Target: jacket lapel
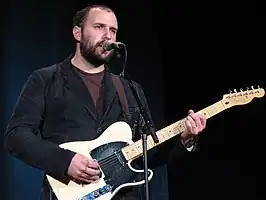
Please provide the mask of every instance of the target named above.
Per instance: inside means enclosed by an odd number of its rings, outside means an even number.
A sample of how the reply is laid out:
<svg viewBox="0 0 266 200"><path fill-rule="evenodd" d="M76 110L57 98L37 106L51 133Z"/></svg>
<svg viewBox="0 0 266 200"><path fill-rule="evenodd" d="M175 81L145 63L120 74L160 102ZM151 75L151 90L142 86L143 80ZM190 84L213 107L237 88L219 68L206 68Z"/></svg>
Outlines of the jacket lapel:
<svg viewBox="0 0 266 200"><path fill-rule="evenodd" d="M102 117L100 121L100 125L104 120L104 119L110 110L114 102L115 98L117 95L115 87L112 80L111 75L108 69L107 69L105 73L104 79L103 82L104 80L103 86L104 84L103 91L103 113Z"/></svg>
<svg viewBox="0 0 266 200"><path fill-rule="evenodd" d="M72 66L70 59L67 59L66 61L62 63L61 68L61 74L65 83L65 87L67 87L71 92L75 98L83 104L90 115L96 120L98 119L98 115L92 98L91 95L83 81L76 70L75 67Z"/></svg>

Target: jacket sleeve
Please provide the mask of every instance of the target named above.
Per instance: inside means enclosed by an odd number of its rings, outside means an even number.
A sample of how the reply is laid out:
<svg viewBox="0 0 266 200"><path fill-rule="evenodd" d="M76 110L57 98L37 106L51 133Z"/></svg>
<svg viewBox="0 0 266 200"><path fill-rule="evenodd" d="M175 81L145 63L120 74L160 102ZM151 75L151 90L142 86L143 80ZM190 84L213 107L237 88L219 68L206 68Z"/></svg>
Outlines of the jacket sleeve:
<svg viewBox="0 0 266 200"><path fill-rule="evenodd" d="M39 169L55 177L65 177L65 173L75 153L71 151L62 149L58 145L42 139L40 135L45 112L45 83L39 71L34 71L29 77L24 86L19 96L10 119L8 123L4 140L4 146L8 153L29 165Z"/></svg>
<svg viewBox="0 0 266 200"><path fill-rule="evenodd" d="M170 139L149 150L148 153L149 158L148 159L148 164L150 168L155 168L161 165L170 163L175 159L176 159L185 155L189 152L194 152L197 146L197 141L198 141L196 137L194 139L195 142L189 146L190 147L185 146L181 143L180 134L175 137ZM144 105L148 114L148 116L150 120L154 127L154 123L152 119L152 115L148 105L148 103L143 90L142 90L140 86L138 86L138 91L140 98ZM155 129L156 131L156 126Z"/></svg>

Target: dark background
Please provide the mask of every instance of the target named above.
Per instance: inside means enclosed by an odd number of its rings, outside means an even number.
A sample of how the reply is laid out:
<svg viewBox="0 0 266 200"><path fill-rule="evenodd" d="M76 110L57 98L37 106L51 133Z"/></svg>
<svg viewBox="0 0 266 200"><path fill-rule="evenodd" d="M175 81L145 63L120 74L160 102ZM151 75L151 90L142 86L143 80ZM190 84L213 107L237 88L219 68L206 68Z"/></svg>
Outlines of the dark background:
<svg viewBox="0 0 266 200"><path fill-rule="evenodd" d="M91 3L103 3L113 7L119 19L119 28L118 41L122 41L127 45L128 53L127 69L133 78L140 83L145 91L158 130L186 116L188 109L200 110L222 99L229 89L238 89L253 85L266 88L265 73L265 55L266 51L265 40L265 3L257 1L248 2L240 1L163 1L78 1L18 1L12 0L5 3L8 7L2 7L6 17L1 29L4 35L2 44L3 50L2 80L3 84L1 103L4 117L3 124L6 125L17 97L30 72L35 69L39 68L61 61L72 52L74 46L71 27L72 17L78 9L82 8ZM177 199L181 200L200 199L236 199L260 200L265 199L263 183L265 174L264 151L265 117L266 103L265 98L255 99L248 104L231 108L208 120L207 128L199 138L199 147L195 153L175 161L170 165L159 169L153 180L151 190L152 200L161 199ZM4 152L4 179L1 199L12 200L36 200L39 194L41 172L26 165L22 162L8 156ZM168 177L165 171L167 167Z"/></svg>

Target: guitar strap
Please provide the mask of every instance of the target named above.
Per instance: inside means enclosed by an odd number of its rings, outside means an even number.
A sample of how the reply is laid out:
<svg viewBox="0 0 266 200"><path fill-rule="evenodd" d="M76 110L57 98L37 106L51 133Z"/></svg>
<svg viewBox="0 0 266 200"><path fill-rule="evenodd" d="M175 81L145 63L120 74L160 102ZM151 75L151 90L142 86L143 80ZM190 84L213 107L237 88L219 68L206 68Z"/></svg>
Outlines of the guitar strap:
<svg viewBox="0 0 266 200"><path fill-rule="evenodd" d="M117 75L111 74L112 79L118 93L119 99L121 103L123 109L126 115L126 116L130 116L129 113L128 103L126 97L125 93L124 88L120 79Z"/></svg>

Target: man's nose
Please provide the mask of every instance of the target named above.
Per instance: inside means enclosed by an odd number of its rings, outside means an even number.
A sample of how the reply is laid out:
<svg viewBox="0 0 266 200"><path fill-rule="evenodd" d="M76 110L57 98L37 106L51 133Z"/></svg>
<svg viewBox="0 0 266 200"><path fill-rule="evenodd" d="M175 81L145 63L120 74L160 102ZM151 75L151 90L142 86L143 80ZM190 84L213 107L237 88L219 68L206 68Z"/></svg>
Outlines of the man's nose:
<svg viewBox="0 0 266 200"><path fill-rule="evenodd" d="M111 31L107 29L106 31L105 29L105 34L104 35L105 39L111 40L110 39L112 38Z"/></svg>

